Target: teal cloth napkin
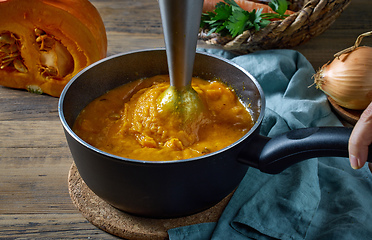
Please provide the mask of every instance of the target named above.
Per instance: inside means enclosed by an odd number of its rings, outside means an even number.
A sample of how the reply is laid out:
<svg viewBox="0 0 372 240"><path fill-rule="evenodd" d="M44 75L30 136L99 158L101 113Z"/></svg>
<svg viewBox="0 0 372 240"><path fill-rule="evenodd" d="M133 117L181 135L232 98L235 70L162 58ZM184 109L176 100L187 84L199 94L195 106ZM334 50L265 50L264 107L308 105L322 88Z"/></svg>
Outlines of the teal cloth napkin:
<svg viewBox="0 0 372 240"><path fill-rule="evenodd" d="M205 223L172 229L168 231L171 240L194 240L215 239L227 240L234 239L238 240L253 239L338 239L372 239L372 183L371 174L366 167L358 171L352 169L347 158L328 157L311 159L292 166L281 173L276 175L265 174L254 168L250 168L217 223ZM320 126L341 126L342 124L332 112L325 95L314 87L309 87L313 82L314 69L304 56L293 50L268 50L240 56L222 50L210 49L201 50L229 59L246 69L259 81L265 93L267 106L260 134L272 137L281 133L298 128Z"/></svg>

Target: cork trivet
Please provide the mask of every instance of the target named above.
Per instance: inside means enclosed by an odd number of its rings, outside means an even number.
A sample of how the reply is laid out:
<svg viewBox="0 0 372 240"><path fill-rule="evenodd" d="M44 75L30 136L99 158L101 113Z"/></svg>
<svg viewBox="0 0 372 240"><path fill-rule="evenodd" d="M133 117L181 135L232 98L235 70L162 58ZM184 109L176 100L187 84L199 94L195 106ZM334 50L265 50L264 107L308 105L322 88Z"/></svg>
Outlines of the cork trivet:
<svg viewBox="0 0 372 240"><path fill-rule="evenodd" d="M144 240L149 239L153 240L162 239L168 239L168 235L167 230L178 227L207 222L216 222L219 218L231 197L232 193L216 205L202 212L192 215L180 218L166 219L154 219L135 216L116 209L97 196L96 194L91 191L82 179L75 164L72 164L69 172L68 181L69 192L73 203L87 220L97 227L113 235L123 238L133 240Z"/></svg>

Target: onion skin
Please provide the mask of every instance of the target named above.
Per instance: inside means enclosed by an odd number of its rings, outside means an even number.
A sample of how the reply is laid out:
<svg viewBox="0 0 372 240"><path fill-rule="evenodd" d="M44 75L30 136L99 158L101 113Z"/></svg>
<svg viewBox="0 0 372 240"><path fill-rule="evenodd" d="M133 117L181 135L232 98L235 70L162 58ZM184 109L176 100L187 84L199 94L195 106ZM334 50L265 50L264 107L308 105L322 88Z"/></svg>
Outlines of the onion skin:
<svg viewBox="0 0 372 240"><path fill-rule="evenodd" d="M325 64L314 76L316 86L320 89L335 101L339 105L345 108L356 110L364 110L372 100L372 47L361 46L349 53L343 54L333 60L330 64Z"/></svg>

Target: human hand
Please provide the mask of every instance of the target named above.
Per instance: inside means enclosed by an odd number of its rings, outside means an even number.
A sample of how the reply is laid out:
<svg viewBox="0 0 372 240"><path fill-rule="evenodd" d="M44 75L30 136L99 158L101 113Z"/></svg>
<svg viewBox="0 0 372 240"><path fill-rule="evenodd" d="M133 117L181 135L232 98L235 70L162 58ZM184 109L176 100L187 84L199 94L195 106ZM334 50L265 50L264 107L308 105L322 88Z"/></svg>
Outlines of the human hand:
<svg viewBox="0 0 372 240"><path fill-rule="evenodd" d="M359 168L363 167L367 160L368 152L368 148L372 141L372 101L367 108L363 112L360 118L356 124L351 134L349 141L349 157L351 166L355 169L359 169ZM369 167L372 173L372 166L370 163Z"/></svg>

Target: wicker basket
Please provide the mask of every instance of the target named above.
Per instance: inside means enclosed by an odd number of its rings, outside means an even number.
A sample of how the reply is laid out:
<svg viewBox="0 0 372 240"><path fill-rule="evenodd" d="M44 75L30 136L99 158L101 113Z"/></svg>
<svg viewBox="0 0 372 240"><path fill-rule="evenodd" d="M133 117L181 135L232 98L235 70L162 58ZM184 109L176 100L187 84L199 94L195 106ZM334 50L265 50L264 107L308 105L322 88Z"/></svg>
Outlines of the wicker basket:
<svg viewBox="0 0 372 240"><path fill-rule="evenodd" d="M208 35L208 29L202 29L199 33L199 38L208 44L220 46L224 49L240 54L244 54L260 50L283 48L291 48L297 46L306 42L312 38L324 32L336 19L350 3L352 0L293 0L290 9L296 12L287 17L286 19L272 22L267 26L259 31L254 31L248 30L234 38L228 37L223 37L215 33Z"/></svg>

